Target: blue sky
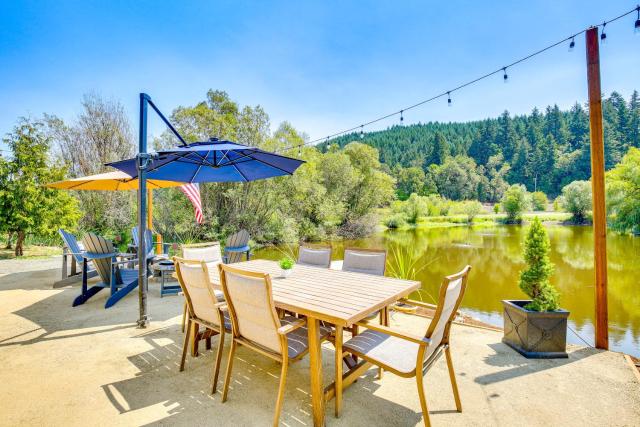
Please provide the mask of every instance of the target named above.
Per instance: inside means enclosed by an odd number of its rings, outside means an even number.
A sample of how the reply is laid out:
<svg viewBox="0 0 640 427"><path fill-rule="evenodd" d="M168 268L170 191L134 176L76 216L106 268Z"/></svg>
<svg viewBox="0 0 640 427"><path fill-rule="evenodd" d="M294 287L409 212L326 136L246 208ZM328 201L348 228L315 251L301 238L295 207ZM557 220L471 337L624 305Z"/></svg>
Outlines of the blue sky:
<svg viewBox="0 0 640 427"><path fill-rule="evenodd" d="M0 4L0 135L10 131L19 116L39 117L46 111L70 121L79 112L82 95L91 91L122 102L137 130L136 109L139 92L146 91L167 114L177 105L191 105L203 99L208 88L226 90L239 104L262 105L270 115L273 129L285 119L315 139L401 108L494 69L575 32L634 7L630 1L474 1L428 2L338 1L294 2L205 1L13 1ZM564 108L587 99L583 36L578 38L576 50L570 53L564 45L510 70L508 85L498 76L454 94L452 109L442 100L405 113L405 123L432 121L461 121L496 116L506 109L517 114L555 103ZM608 26L608 41L602 48L603 92L617 90L627 97L640 83L640 36L633 36L634 15ZM392 118L369 129L381 129L398 122ZM159 121L151 122L151 132L157 134L163 129Z"/></svg>

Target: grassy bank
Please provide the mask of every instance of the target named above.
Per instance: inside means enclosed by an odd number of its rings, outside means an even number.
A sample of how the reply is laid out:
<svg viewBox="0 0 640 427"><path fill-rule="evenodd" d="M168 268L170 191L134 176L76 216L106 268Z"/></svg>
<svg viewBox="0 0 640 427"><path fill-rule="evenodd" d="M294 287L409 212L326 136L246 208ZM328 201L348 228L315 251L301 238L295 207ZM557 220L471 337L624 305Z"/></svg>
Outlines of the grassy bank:
<svg viewBox="0 0 640 427"><path fill-rule="evenodd" d="M416 224L408 224L404 225L399 229L426 228L440 228L472 225L473 226L491 226L504 224L506 218L506 214L482 214L473 218L470 224L466 215L429 216L423 216L419 218ZM563 223L568 222L572 214L560 212L529 212L522 215L525 223L534 217L538 217L544 222Z"/></svg>

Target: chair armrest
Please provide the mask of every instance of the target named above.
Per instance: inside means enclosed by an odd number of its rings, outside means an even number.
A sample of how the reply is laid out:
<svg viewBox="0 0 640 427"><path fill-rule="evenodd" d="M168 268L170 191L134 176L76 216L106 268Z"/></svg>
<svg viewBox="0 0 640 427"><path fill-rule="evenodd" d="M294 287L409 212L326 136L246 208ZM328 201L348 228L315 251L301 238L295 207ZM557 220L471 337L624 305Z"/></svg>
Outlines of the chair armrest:
<svg viewBox="0 0 640 427"><path fill-rule="evenodd" d="M398 331L382 325L373 325L368 323L362 322L357 322L357 325L379 332L383 333L412 342L417 344L426 346L430 344L430 340L422 336L416 335L410 333Z"/></svg>
<svg viewBox="0 0 640 427"><path fill-rule="evenodd" d="M135 259L125 259L127 260L114 261L110 264L114 265L131 264L137 264L139 260Z"/></svg>
<svg viewBox="0 0 640 427"><path fill-rule="evenodd" d="M133 253L120 253L119 252L118 257L123 258L137 258L138 256L137 254Z"/></svg>
<svg viewBox="0 0 640 427"><path fill-rule="evenodd" d="M421 307L431 309L437 309L437 305L432 304L414 300L406 298L404 298L399 301L419 307Z"/></svg>
<svg viewBox="0 0 640 427"><path fill-rule="evenodd" d="M228 306L226 302L221 302L214 304L214 306L217 310L224 312L228 312Z"/></svg>
<svg viewBox="0 0 640 427"><path fill-rule="evenodd" d="M101 254L97 253L85 252L85 253L81 255L85 258L89 260L100 259L110 258L119 256L119 253L113 253Z"/></svg>
<svg viewBox="0 0 640 427"><path fill-rule="evenodd" d="M306 319L298 319L298 320L289 324L284 325L279 328L278 327L277 333L281 335L285 335L290 333L297 329L306 325Z"/></svg>

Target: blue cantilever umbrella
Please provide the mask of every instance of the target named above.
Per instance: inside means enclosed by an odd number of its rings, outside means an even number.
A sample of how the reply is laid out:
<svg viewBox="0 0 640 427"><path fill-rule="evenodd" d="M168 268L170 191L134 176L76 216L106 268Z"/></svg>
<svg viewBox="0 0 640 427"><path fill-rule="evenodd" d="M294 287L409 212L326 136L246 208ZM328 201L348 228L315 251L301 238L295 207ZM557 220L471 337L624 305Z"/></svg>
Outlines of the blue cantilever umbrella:
<svg viewBox="0 0 640 427"><path fill-rule="evenodd" d="M291 175L304 161L255 148L229 141L225 141L214 138L206 142L197 142L168 150L159 152L151 157L151 162L146 170L146 178L160 180L169 179L173 181L197 183L208 182L245 182L285 175ZM134 158L110 163L108 164L134 177L138 175L138 161Z"/></svg>
<svg viewBox="0 0 640 427"><path fill-rule="evenodd" d="M118 169L139 180L140 185L138 195L138 227L140 247L138 248L139 260L139 297L140 311L139 326L146 327L148 322L147 309L147 269L146 260L142 254L146 253L145 242L146 189L146 179L160 180L164 177L170 177L172 181L188 183L219 182L245 182L292 174L304 161L296 159L229 141L223 141L213 137L210 141L187 144L184 140L157 108L146 94L141 94L140 141L140 152L135 158L109 163L108 165ZM146 153L146 122L147 118L146 107L148 103L153 108L184 145L155 153Z"/></svg>

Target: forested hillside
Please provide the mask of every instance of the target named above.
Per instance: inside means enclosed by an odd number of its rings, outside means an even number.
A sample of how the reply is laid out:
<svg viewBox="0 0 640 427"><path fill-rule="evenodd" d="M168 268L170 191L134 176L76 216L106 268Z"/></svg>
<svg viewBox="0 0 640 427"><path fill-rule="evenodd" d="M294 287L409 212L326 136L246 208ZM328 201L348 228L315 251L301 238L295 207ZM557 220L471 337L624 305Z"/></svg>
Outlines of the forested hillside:
<svg viewBox="0 0 640 427"><path fill-rule="evenodd" d="M462 123L441 123L435 122L406 126L394 126L384 131L365 133L362 139L356 133L333 139L328 143L343 146L355 139L377 148L382 162L387 165L398 181L398 191L401 197L416 192L425 194L438 193L451 199L478 199L482 201L498 201L509 184L522 183L532 192L535 187L553 197L557 196L565 185L573 181L590 179L589 132L588 110L577 103L568 111L562 111L556 106L546 108L544 112L534 109L529 115L511 116L507 110L498 118ZM610 169L618 163L631 146L640 147L640 98L635 90L628 102L616 91L603 101L606 168Z"/></svg>

